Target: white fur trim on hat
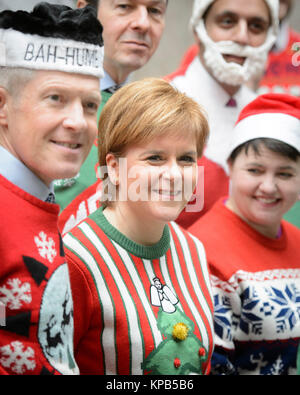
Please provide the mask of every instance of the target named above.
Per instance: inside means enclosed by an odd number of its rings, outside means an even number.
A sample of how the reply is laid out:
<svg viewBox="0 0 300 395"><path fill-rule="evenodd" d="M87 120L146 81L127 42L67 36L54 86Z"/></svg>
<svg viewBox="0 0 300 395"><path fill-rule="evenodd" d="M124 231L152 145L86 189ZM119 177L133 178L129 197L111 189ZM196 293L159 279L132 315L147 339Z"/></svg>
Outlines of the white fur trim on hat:
<svg viewBox="0 0 300 395"><path fill-rule="evenodd" d="M288 114L280 113L263 113L261 114L251 115L238 122L234 129L232 139L232 143L229 151L228 156L240 145L248 141L258 138L269 138L281 141L293 147L300 152L300 120L297 118Z"/></svg>
<svg viewBox="0 0 300 395"><path fill-rule="evenodd" d="M208 8L214 0L194 0L193 11L190 23L193 29L197 26L199 21L203 16ZM272 24L273 34L277 35L278 31L279 21L278 17L279 15L279 0L264 0L267 4L270 10L272 18Z"/></svg>
<svg viewBox="0 0 300 395"><path fill-rule="evenodd" d="M104 49L99 46L82 42L57 38L51 38L27 34L22 33L13 29L0 29L0 66L11 67L19 67L33 69L52 70L90 75L100 78L104 77L103 63Z"/></svg>

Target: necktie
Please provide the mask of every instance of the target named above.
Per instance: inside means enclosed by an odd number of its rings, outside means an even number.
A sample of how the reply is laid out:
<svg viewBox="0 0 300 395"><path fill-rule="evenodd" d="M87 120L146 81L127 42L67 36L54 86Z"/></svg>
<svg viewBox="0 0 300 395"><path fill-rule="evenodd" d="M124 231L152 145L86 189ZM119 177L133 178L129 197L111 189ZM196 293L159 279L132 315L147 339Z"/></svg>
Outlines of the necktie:
<svg viewBox="0 0 300 395"><path fill-rule="evenodd" d="M121 88L121 85L117 85L119 84L115 85L111 87L104 90L106 92L113 94L120 88Z"/></svg>
<svg viewBox="0 0 300 395"><path fill-rule="evenodd" d="M54 193L50 192L48 196L45 201L45 202L55 204L55 197Z"/></svg>
<svg viewBox="0 0 300 395"><path fill-rule="evenodd" d="M226 106L227 107L237 107L237 102L232 96L227 103Z"/></svg>

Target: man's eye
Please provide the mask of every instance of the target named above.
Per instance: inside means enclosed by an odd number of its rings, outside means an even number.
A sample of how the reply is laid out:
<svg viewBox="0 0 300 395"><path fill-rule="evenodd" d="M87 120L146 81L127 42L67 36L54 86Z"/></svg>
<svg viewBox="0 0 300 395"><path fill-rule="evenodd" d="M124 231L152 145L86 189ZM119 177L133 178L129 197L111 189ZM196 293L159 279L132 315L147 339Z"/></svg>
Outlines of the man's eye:
<svg viewBox="0 0 300 395"><path fill-rule="evenodd" d="M232 18L228 17L221 19L219 23L221 24L219 25L225 27L229 27L233 26L234 22L234 20Z"/></svg>
<svg viewBox="0 0 300 395"><path fill-rule="evenodd" d="M98 108L98 104L93 102L90 102L86 104L86 107L90 110L95 110L95 112Z"/></svg>
<svg viewBox="0 0 300 395"><path fill-rule="evenodd" d="M163 14L162 10L158 8L152 7L150 9L149 7L149 11L148 9L149 13L150 13L156 16L159 16Z"/></svg>
<svg viewBox="0 0 300 395"><path fill-rule="evenodd" d="M60 96L57 94L53 94L52 96L51 94L49 98L54 101L60 101Z"/></svg>
<svg viewBox="0 0 300 395"><path fill-rule="evenodd" d="M261 21L253 21L249 23L249 28L253 33L258 34L262 33L267 31L268 27L268 24Z"/></svg>
<svg viewBox="0 0 300 395"><path fill-rule="evenodd" d="M130 5L129 7L129 4L128 4L120 3L122 4L118 4L117 7L123 10L125 10L129 9Z"/></svg>

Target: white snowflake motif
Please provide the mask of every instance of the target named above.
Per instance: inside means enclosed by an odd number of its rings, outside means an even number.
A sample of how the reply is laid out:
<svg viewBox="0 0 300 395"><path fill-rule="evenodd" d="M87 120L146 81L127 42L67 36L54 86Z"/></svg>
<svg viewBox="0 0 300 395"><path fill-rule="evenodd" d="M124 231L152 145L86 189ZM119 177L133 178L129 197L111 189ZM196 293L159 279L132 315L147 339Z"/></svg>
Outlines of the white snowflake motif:
<svg viewBox="0 0 300 395"><path fill-rule="evenodd" d="M7 281L6 285L0 288L0 301L5 305L12 310L17 310L21 308L23 303L30 304L32 300L30 283L25 282L23 283L17 278L12 278Z"/></svg>
<svg viewBox="0 0 300 395"><path fill-rule="evenodd" d="M47 259L50 263L53 263L54 259L57 254L55 247L55 243L53 239L50 237L48 238L46 234L43 231L39 233L39 237L35 236L34 240L38 249L40 256Z"/></svg>
<svg viewBox="0 0 300 395"><path fill-rule="evenodd" d="M5 367L11 369L13 373L19 374L23 374L30 370L32 371L35 369L36 365L34 358L35 354L34 355L34 351L30 346L25 349L24 344L18 341L15 341L5 346L0 348L0 356L1 354L0 363Z"/></svg>

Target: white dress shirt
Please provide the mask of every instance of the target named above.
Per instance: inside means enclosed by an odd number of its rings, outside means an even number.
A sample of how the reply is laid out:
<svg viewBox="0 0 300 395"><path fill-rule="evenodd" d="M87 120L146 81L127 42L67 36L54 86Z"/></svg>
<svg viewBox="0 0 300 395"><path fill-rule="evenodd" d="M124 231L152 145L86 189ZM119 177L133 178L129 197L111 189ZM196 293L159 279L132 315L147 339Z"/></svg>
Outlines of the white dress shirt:
<svg viewBox="0 0 300 395"><path fill-rule="evenodd" d="M45 201L50 193L53 193L53 184L51 183L49 189L46 184L39 178L18 159L14 156L8 151L4 148L0 146L0 174L9 181L23 190L41 200Z"/></svg>

